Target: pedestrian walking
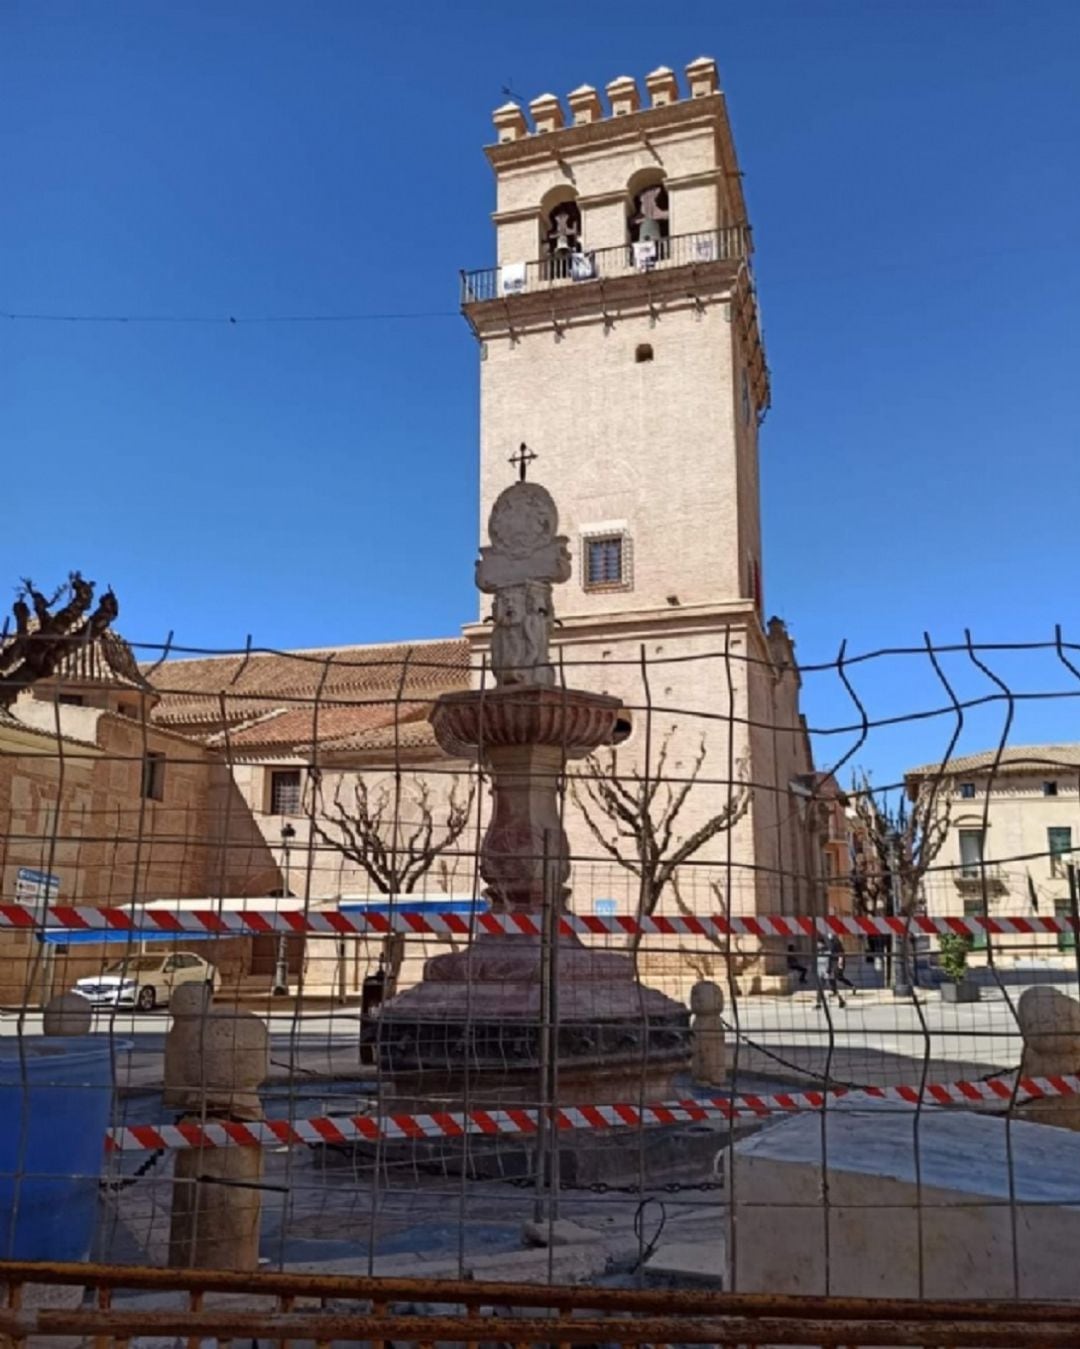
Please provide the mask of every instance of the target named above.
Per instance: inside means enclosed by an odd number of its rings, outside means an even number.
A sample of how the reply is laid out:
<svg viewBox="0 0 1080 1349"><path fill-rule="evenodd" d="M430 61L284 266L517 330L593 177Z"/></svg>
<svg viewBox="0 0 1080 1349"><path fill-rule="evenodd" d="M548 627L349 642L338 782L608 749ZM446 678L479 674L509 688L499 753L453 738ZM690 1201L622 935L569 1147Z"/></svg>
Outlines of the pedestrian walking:
<svg viewBox="0 0 1080 1349"><path fill-rule="evenodd" d="M805 986L807 982L807 978L808 970L807 966L800 961L796 953L794 944L789 944L787 948L787 968L792 973L796 973L800 976L798 981L800 986Z"/></svg>
<svg viewBox="0 0 1080 1349"><path fill-rule="evenodd" d="M828 954L831 971L832 982L834 987L841 983L845 985L855 996L859 990L846 975L846 962L847 956L841 940L837 934L833 932L828 939Z"/></svg>
<svg viewBox="0 0 1080 1349"><path fill-rule="evenodd" d="M825 990L837 999L841 1008L846 1005L838 989L834 958L824 938L819 938L816 957L816 1005L820 1011L825 1009Z"/></svg>

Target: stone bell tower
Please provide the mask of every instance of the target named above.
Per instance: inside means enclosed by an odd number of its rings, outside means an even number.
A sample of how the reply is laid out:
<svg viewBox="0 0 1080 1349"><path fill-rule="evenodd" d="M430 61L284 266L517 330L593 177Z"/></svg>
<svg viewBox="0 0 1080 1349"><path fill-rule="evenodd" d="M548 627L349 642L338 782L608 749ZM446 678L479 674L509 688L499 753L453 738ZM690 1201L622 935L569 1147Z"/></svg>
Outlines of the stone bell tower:
<svg viewBox="0 0 1080 1349"><path fill-rule="evenodd" d="M495 111L497 142L485 151L495 171L497 268L464 276L463 308L481 343L481 519L506 484L506 458L523 440L543 457L537 469L561 506L576 556L576 585L564 608L573 616L694 608L741 600L761 605L761 566L756 433L768 401L768 382L750 270L751 238L727 113L714 62L702 58L687 67L688 97L681 97L675 73L663 67L646 77L647 108L634 81L624 76L607 85L608 116L596 89L582 85L562 103L549 93L530 103L532 127L516 103Z"/></svg>
<svg viewBox="0 0 1080 1349"><path fill-rule="evenodd" d="M676 709L684 753L704 737L709 752L702 778L729 778L736 762L755 783L753 806L729 848L725 894L734 910L776 912L809 902L797 879L809 863L785 824L788 780L811 767L797 707L797 680L784 627L763 624L757 432L770 396L751 268L751 236L727 111L714 61L701 57L686 68L686 89L666 66L645 77L645 96L626 75L606 85L607 107L598 89L584 84L562 100L550 94L495 110L496 142L485 150L496 177L496 266L462 274L462 307L480 348L480 517L483 521L514 473L507 461L522 442L538 454L537 473L558 502L574 568L560 606L562 657L583 665L572 681L620 696L642 724L642 705ZM710 814L717 789L696 788L685 825ZM479 651L486 650L491 628L479 624L467 631ZM693 907L715 911L717 900L703 885ZM652 668L643 688L642 656Z"/></svg>

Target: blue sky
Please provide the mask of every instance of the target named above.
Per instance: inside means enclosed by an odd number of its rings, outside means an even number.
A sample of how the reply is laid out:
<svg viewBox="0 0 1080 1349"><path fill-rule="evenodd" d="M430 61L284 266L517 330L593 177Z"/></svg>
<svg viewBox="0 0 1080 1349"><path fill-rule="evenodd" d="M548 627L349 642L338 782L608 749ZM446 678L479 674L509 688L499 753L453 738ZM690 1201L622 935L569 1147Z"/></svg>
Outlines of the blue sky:
<svg viewBox="0 0 1080 1349"><path fill-rule="evenodd" d="M492 179L481 149L505 83L528 98L714 54L730 101L752 223L775 403L761 435L767 607L788 619L805 662L830 661L846 637L851 651L959 640L1018 642L1051 638L1055 621L1080 642L1077 436L1080 182L1078 178L1080 5L1033 3L595 3L548 21L533 6L420 4L379 9L345 0L305 4L269 0L0 0L1 310L13 313L218 318L220 323L61 323L0 319L0 430L8 479L0 581L59 579L72 565L117 588L129 637L199 646L307 645L447 634L474 612L471 567L476 530L477 351L455 307L457 270L490 262ZM941 701L925 660L906 658L860 667L861 694L878 716ZM861 758L883 770L935 754L949 726L939 721L879 736ZM1021 706L1012 738L1077 738L1075 699ZM1009 681L1026 689L1080 687L1053 656L1002 658ZM850 706L835 676L809 676L806 703L814 725L843 723ZM1000 705L967 725L964 744L984 744L1000 730ZM280 315L423 315L305 323L246 322ZM961 656L954 668L963 693L991 687Z"/></svg>

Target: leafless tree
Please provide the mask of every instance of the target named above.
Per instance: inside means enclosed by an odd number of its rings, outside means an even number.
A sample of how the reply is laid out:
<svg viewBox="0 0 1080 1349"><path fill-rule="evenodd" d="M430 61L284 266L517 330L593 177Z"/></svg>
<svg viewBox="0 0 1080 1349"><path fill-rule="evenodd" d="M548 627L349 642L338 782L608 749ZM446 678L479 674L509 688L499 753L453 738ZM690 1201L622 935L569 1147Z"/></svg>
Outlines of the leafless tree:
<svg viewBox="0 0 1080 1349"><path fill-rule="evenodd" d="M10 708L22 692L36 682L51 677L65 658L80 646L92 642L106 631L118 616L118 603L111 589L107 589L94 607L94 582L85 580L78 571L70 574L68 581L47 598L28 578L22 581L12 608L15 627L13 634L7 622L0 637L0 708Z"/></svg>
<svg viewBox="0 0 1080 1349"><path fill-rule="evenodd" d="M752 796L744 762L740 762L723 808L689 833L681 833L680 817L698 780L707 755L704 738L688 770L677 783L667 779L666 773L675 727L663 737L653 770L646 776L635 766L622 773L616 749L595 752L585 761L584 771L571 778L571 794L593 836L604 851L638 880L638 918L652 916L664 892L677 876L678 869L717 835L731 829L748 811Z"/></svg>
<svg viewBox="0 0 1080 1349"><path fill-rule="evenodd" d="M872 915L893 912L894 902L901 917L915 913L921 900L924 879L946 841L951 821L952 782L938 776L921 780L912 800L904 794L894 809L887 799L876 798L869 776L864 773L854 779L851 796L856 822L853 879L855 906L859 912Z"/></svg>
<svg viewBox="0 0 1080 1349"><path fill-rule="evenodd" d="M854 905L860 913L889 915L909 919L915 914L922 899L924 878L947 839L951 816L952 782L941 775L921 779L912 799L903 794L895 810L887 800L875 797L868 774L857 776L851 794L857 825L852 875ZM906 936L880 944L886 959L886 972L891 963L895 990L914 988L912 946Z"/></svg>
<svg viewBox="0 0 1080 1349"><path fill-rule="evenodd" d="M398 785L391 779L372 787L359 775L348 793L344 779L339 781L331 802L324 801L321 785L317 785L311 833L360 867L376 890L385 895L410 894L438 862L444 889L451 875L443 855L456 843L471 822L476 785L470 780L464 793L458 776L452 776L439 821L430 785L416 776ZM404 957L404 934L389 934L383 946L388 997L392 992Z"/></svg>

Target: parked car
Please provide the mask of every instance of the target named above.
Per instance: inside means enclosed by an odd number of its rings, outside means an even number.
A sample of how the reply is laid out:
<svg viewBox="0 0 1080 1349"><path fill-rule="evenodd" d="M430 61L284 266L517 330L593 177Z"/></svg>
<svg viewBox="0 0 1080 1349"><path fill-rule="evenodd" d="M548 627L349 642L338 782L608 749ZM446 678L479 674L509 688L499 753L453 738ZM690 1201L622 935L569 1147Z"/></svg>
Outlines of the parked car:
<svg viewBox="0 0 1080 1349"><path fill-rule="evenodd" d="M133 1007L148 1011L168 1003L174 988L187 983L210 983L215 990L220 987L220 975L215 967L197 954L182 951L128 956L108 966L102 974L84 977L76 982L75 991L96 1006Z"/></svg>

